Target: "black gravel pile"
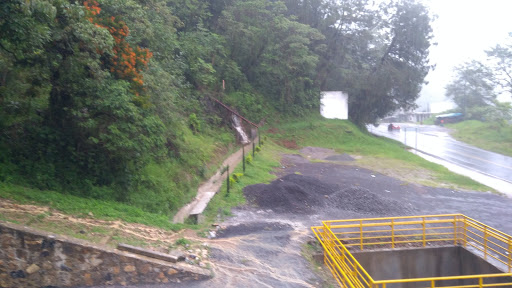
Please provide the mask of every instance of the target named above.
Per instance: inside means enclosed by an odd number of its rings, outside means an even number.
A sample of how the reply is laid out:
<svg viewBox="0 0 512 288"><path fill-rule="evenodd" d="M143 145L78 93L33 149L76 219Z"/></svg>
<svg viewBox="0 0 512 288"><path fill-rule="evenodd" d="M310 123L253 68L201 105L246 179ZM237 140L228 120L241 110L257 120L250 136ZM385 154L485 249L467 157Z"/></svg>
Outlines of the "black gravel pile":
<svg viewBox="0 0 512 288"><path fill-rule="evenodd" d="M281 213L313 213L315 208L324 206L324 195L329 195L338 190L336 186L327 185L314 178L295 174L289 174L268 184L260 184L248 186L244 189L244 193L249 202L257 205L262 208L266 208Z"/></svg>
<svg viewBox="0 0 512 288"><path fill-rule="evenodd" d="M264 209L270 209L279 213L308 214L315 213L315 210L324 207L352 211L360 213L381 214L404 214L412 211L412 207L408 204L385 198L376 194L365 188L354 186L341 189L335 185L330 185L320 182L317 178L294 174L289 174L268 184L260 184L248 186L244 189L244 193L249 202L258 206Z"/></svg>
<svg viewBox="0 0 512 288"><path fill-rule="evenodd" d="M365 188L356 186L352 186L343 189L329 196L328 206L332 207L361 213L384 214L401 214L411 212L412 208L409 204L390 199L384 198L376 194Z"/></svg>

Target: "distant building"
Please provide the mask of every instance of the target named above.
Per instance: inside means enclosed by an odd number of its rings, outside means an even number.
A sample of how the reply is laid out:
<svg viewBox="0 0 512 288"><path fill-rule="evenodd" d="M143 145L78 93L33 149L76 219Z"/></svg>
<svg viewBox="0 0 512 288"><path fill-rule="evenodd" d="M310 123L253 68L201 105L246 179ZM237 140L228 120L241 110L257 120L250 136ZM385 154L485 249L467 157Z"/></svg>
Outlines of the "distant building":
<svg viewBox="0 0 512 288"><path fill-rule="evenodd" d="M341 91L322 91L321 94L321 99L320 112L323 117L330 119L341 119L345 120L348 119L348 94Z"/></svg>
<svg viewBox="0 0 512 288"><path fill-rule="evenodd" d="M432 113L428 112L400 111L395 112L393 115L382 119L382 122L388 123L397 122L415 122L420 123L424 121L432 116Z"/></svg>

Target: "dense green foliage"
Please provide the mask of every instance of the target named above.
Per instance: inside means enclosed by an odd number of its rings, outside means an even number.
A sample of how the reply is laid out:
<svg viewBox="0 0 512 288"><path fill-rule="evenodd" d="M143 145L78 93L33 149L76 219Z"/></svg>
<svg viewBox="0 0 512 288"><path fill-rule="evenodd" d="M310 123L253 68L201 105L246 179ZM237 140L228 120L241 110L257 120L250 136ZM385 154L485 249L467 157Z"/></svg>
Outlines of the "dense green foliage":
<svg viewBox="0 0 512 288"><path fill-rule="evenodd" d="M497 45L489 50L485 51L488 57L486 61L481 62L475 60L468 62L455 68L456 76L446 87L446 95L454 101L457 105L459 110L465 114L465 118L469 119L495 123L490 126L498 125L499 127L510 126L508 122L512 120L512 107L509 103L505 103L497 101L497 95L512 96L512 33L506 41L503 45Z"/></svg>
<svg viewBox="0 0 512 288"><path fill-rule="evenodd" d="M207 175L216 151L225 150L235 141L228 124L229 118L210 100L209 96L220 98L254 122L273 117L276 113L298 117L318 108L320 90L344 90L350 94L350 118L359 125L372 122L393 110L412 106L428 69L428 49L431 38L430 18L424 7L413 0L395 1L379 6L367 0L337 2L322 0L301 1L229 0L220 1L178 0L4 0L0 5L0 181L20 184L93 198L126 202L151 212L170 213L191 198L200 180Z"/></svg>

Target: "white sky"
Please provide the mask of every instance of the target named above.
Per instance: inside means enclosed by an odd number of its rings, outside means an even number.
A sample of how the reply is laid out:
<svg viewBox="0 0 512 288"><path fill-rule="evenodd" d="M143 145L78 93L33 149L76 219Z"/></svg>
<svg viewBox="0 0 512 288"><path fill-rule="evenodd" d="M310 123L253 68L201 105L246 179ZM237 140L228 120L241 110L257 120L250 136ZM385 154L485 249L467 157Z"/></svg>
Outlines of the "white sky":
<svg viewBox="0 0 512 288"><path fill-rule="evenodd" d="M500 43L504 43L508 37L508 33L512 31L512 0L420 0L430 9L431 13L438 17L433 23L434 42L438 42L438 46L431 47L430 54L431 63L436 64L436 69L430 72L426 79L430 83L422 89L421 96L417 102L420 106L425 106L429 102L438 102L444 100L445 87L451 80L453 75L452 70L455 66L471 60L485 60L486 56L484 51Z"/></svg>

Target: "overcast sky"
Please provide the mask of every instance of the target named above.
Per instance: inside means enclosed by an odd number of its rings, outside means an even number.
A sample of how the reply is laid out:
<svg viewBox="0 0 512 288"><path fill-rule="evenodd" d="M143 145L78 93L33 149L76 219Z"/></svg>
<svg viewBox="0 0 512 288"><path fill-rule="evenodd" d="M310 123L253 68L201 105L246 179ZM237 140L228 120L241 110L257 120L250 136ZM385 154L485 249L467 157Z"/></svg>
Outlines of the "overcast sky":
<svg viewBox="0 0 512 288"><path fill-rule="evenodd" d="M437 15L437 19L433 22L434 40L438 45L430 48L430 61L436 65L436 69L430 72L426 79L430 83L423 88L417 103L422 106L429 102L436 102L444 100L445 87L455 74L451 70L456 66L473 59L484 60L486 56L484 51L500 43L504 43L512 29L512 0L421 0L430 10L432 14Z"/></svg>

